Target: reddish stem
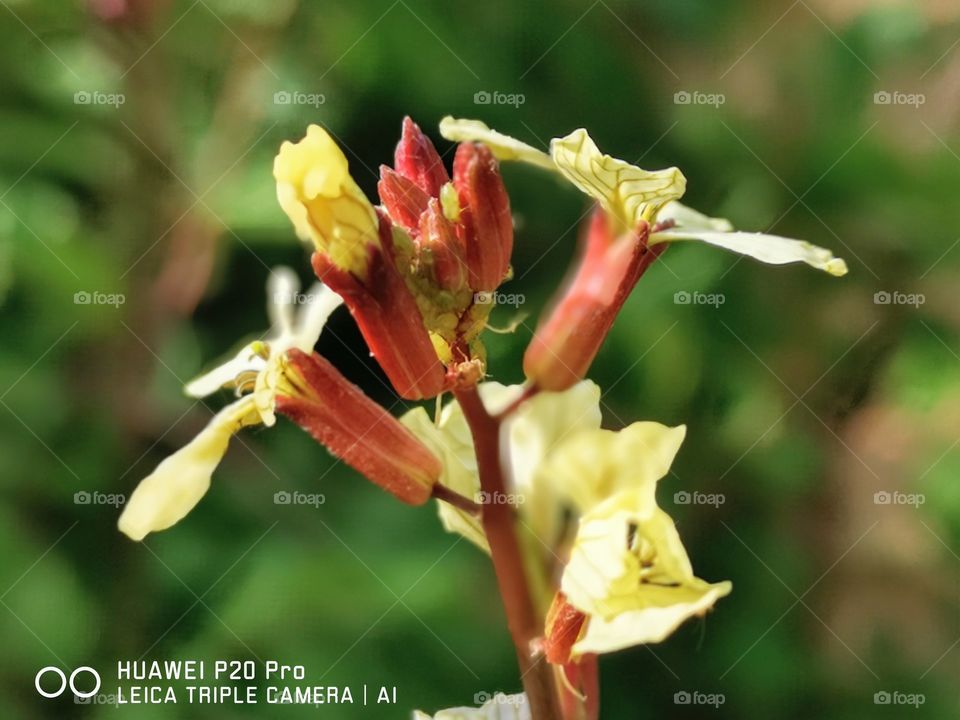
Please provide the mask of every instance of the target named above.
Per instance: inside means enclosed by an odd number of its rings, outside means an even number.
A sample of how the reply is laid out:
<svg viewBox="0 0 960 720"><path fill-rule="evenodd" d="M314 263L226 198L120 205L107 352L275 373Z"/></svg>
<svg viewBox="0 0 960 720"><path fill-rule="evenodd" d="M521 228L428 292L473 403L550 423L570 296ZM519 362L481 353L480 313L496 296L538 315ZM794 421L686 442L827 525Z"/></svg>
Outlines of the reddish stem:
<svg viewBox="0 0 960 720"><path fill-rule="evenodd" d="M534 642L542 636L543 621L537 614L531 595L516 533L512 508L506 501L483 504L481 517L484 531L490 548L494 569L507 618L508 626L516 651L524 689L528 699L533 720L554 720L561 718L552 667L542 655L533 653ZM453 391L471 430L474 443L481 487L488 498L506 498L506 486L500 459L500 421L486 410L474 385Z"/></svg>

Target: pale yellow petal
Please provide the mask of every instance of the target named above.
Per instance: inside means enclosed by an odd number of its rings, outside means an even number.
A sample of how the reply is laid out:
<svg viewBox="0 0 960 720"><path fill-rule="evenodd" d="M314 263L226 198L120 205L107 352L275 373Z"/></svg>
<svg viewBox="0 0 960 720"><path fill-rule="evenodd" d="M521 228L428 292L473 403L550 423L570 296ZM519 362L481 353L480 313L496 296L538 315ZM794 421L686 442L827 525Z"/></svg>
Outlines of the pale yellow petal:
<svg viewBox="0 0 960 720"><path fill-rule="evenodd" d="M488 146L495 156L502 161L521 161L550 170L557 170L549 155L521 141L492 129L479 120L457 119L447 115L440 121L440 132L443 137L453 142L480 142Z"/></svg>
<svg viewBox="0 0 960 720"><path fill-rule="evenodd" d="M558 492L583 513L624 489L643 488L652 502L656 483L667 474L685 436L686 429L683 425L671 428L657 422L636 422L618 432L596 429L579 432L565 439L549 456L539 471L545 481L556 487Z"/></svg>
<svg viewBox="0 0 960 720"><path fill-rule="evenodd" d="M257 421L252 398L248 396L236 401L219 412L191 442L162 461L153 472L140 483L129 498L118 522L119 529L134 540L142 540L147 534L168 528L184 517L199 501L209 488L212 474L226 452L231 436L241 428Z"/></svg>
<svg viewBox="0 0 960 720"><path fill-rule="evenodd" d="M657 604L621 613L607 620L601 617L589 617L584 633L572 648L574 655L589 653L607 653L641 644L658 643L670 636L682 623L691 618L702 616L712 608L716 601L730 593L732 586L729 581L710 584L699 581L675 588L663 589L664 594L670 596L661 598Z"/></svg>
<svg viewBox="0 0 960 720"><path fill-rule="evenodd" d="M802 262L836 277L844 276L848 270L844 260L835 257L831 251L807 242L763 233L702 231L678 229L655 233L650 239L650 244L687 240L698 240L739 254L748 256L765 263L778 265L798 262Z"/></svg>
<svg viewBox="0 0 960 720"><path fill-rule="evenodd" d="M479 692L475 697L478 701L483 700L483 704L479 707L457 707L438 711L432 716L420 711L414 711L413 720L531 720L531 714L528 701L524 694L508 695L497 693L492 696L486 692Z"/></svg>
<svg viewBox="0 0 960 720"><path fill-rule="evenodd" d="M677 201L671 201L664 206L657 215L658 222L670 220L674 221L676 227L685 230L704 230L722 232L729 232L733 230L733 226L727 219L710 217Z"/></svg>
<svg viewBox="0 0 960 720"><path fill-rule="evenodd" d="M652 222L663 205L682 196L686 186L686 179L676 167L657 171L647 171L601 152L585 130L581 128L562 138L556 138L551 141L551 156L559 171L579 189L596 200L622 224L620 230L634 229L641 219Z"/></svg>
<svg viewBox="0 0 960 720"><path fill-rule="evenodd" d="M462 438L436 427L424 408L414 408L400 417L400 421L442 461L443 469L439 483L472 500L476 500L480 490L480 485L472 442L464 445ZM443 501L437 501L439 517L445 530L461 535L489 554L489 547L479 518Z"/></svg>
<svg viewBox="0 0 960 720"><path fill-rule="evenodd" d="M334 264L364 278L368 263L369 245L379 246L378 221L374 208L350 175L346 157L328 133L317 125L310 125L303 139L299 143L284 142L274 162L278 201L293 223L298 236L303 240L312 242L316 249L328 255Z"/></svg>

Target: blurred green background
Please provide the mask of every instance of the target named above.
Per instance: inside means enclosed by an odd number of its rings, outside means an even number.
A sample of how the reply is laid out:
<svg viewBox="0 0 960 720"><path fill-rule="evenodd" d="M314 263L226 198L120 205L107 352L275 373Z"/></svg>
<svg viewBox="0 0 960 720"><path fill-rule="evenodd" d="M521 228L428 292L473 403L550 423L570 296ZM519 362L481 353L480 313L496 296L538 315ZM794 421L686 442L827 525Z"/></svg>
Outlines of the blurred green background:
<svg viewBox="0 0 960 720"><path fill-rule="evenodd" d="M659 500L676 517L699 577L733 580L734 590L705 621L690 623L665 644L602 658L602 718L794 718L957 717L960 658L960 303L960 202L960 10L951 2L647 0L446 2L375 0L354 3L234 0L3 0L0 10L0 429L0 633L0 716L13 718L390 717L472 702L475 692L519 689L512 652L486 557L441 529L433 508L405 508L340 464L291 423L238 436L202 504L178 527L134 545L116 531L117 509L75 493L123 493L203 426L222 399L196 404L182 396L181 384L266 324L263 286L270 266L289 263L308 281L306 255L275 201L271 167L278 145L317 121L340 138L359 184L374 197L377 165L390 161L404 113L413 116L447 153L435 125L444 114L479 118L536 146L584 125L607 152L648 167L679 166L689 179L688 204L747 228L809 239L846 257L851 273L841 281L802 267L771 268L705 247L675 247L642 279L591 373L603 388L607 427L642 419L689 424L689 435ZM39 667L93 665L108 678L118 657L301 662L311 685L397 685L398 706L85 706L38 697L32 682ZM505 167L517 223L515 278L503 291L524 294L529 317L515 334L489 336L492 378L519 383L521 354L540 311L574 256L584 203L580 194L533 169ZM318 349L372 396L401 412L346 312L338 310ZM319 507L275 505L281 490L324 493ZM723 693L721 707L675 704L675 692ZM676 505L674 492L723 493L723 505ZM876 704L877 692L924 695L920 708ZM877 503L877 492L921 493L923 505ZM723 294L720 306L677 303L677 292ZM123 294L123 304L84 304L77 293ZM483 103L484 93L522 94L523 104ZM514 310L501 307L495 321L508 324Z"/></svg>

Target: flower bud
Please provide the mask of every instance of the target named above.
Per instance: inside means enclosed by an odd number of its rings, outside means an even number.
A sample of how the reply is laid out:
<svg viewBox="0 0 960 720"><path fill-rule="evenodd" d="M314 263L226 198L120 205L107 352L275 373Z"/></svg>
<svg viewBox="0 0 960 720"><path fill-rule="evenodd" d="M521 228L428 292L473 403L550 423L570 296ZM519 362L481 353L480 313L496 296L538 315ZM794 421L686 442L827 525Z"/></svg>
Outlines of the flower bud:
<svg viewBox="0 0 960 720"><path fill-rule="evenodd" d="M378 190L381 200L391 219L409 232L418 229L420 216L426 209L430 197L416 183L394 171L385 164L380 167L381 178L378 184Z"/></svg>
<svg viewBox="0 0 960 720"><path fill-rule="evenodd" d="M397 267L394 259L391 227L388 219L381 218L379 247L370 247L366 276L362 279L342 269L325 254L318 252L312 255L312 264L317 277L341 296L358 325L373 355L384 370L397 392L406 399L416 400L435 396L442 391L445 380L445 370L436 353L415 300Z"/></svg>
<svg viewBox="0 0 960 720"><path fill-rule="evenodd" d="M427 210L419 217L419 242L422 250L429 251L429 260L432 264L434 276L438 284L445 290L455 292L465 287L467 282L467 268L462 240L457 236L455 227L445 216L439 200L430 198Z"/></svg>
<svg viewBox="0 0 960 720"><path fill-rule="evenodd" d="M458 146L454 161L454 185L457 191L461 213L460 221L466 247L470 286L477 291L493 291L500 285L508 272L513 243L513 229L509 199L499 171L498 163L488 146L475 143L463 143Z"/></svg>
<svg viewBox="0 0 960 720"><path fill-rule="evenodd" d="M442 186L450 180L449 176L438 153L430 140L410 117L404 117L401 139L395 151L395 168L398 173L414 183L430 197L438 197Z"/></svg>
<svg viewBox="0 0 960 720"><path fill-rule="evenodd" d="M295 349L289 351L284 375L285 385L278 391L276 407L308 432L333 454L402 501L412 505L420 505L428 500L442 470L441 461L403 425L349 381L325 359L315 353L308 354Z"/></svg>
<svg viewBox="0 0 960 720"><path fill-rule="evenodd" d="M523 365L526 376L544 390L559 391L569 388L584 377L623 304L645 270L658 257L665 245L648 248L649 227L645 221L640 221L635 230L617 239L612 231L610 219L605 211L599 208L593 214L585 245L585 252L570 284L539 326L525 353Z"/></svg>

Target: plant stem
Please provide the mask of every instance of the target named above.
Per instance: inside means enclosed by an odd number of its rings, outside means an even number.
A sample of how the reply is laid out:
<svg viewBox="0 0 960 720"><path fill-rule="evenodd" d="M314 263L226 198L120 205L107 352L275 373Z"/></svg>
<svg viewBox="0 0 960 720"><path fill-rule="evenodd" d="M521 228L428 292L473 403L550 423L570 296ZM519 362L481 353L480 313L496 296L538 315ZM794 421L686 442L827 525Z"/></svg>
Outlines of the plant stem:
<svg viewBox="0 0 960 720"><path fill-rule="evenodd" d="M507 618L508 627L516 650L521 676L533 720L557 720L560 716L552 666L540 655L533 655L533 644L542 634L543 623L534 606L515 529L512 506L505 502L506 489L500 455L500 420L488 413L474 385L454 391L470 428L474 443L481 487L489 501L483 505L481 516L484 531L490 547L494 569Z"/></svg>

